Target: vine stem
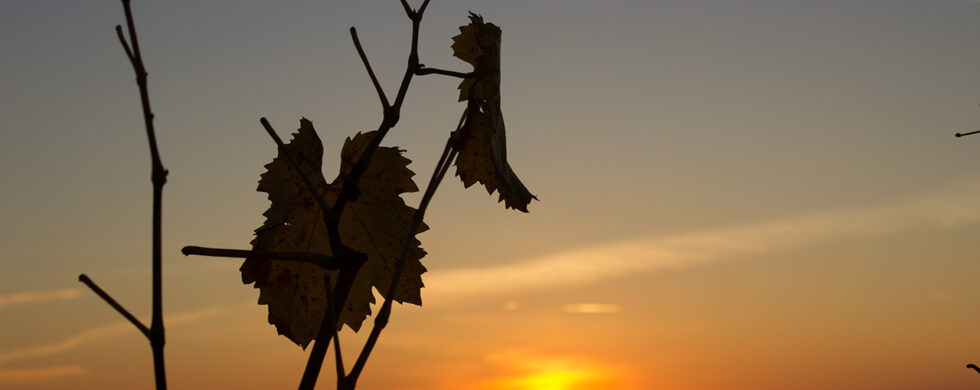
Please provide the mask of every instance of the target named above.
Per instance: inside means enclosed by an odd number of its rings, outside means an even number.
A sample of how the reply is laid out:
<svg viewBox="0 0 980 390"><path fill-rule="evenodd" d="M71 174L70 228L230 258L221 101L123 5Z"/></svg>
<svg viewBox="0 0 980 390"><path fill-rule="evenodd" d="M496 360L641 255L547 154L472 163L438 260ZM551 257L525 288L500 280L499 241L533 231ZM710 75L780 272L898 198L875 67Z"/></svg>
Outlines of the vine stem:
<svg viewBox="0 0 980 390"><path fill-rule="evenodd" d="M323 221L328 231L331 249L337 255L330 258L334 260L341 259L333 269L339 269L339 284L333 288L331 280L326 281L328 301L328 309L322 319L311 354L299 386L300 389L312 389L315 385L322 363L331 340L336 339L335 348L337 359L338 389L346 389L342 380L345 371L340 355L340 349L337 325L343 306L336 306L335 301L345 302L353 281L353 276L344 277L352 272L354 276L366 260L364 255L348 249L341 241L338 228L339 222L338 214L327 206L325 199L318 192L301 168L297 160L282 141L266 118L262 117L259 121L277 145L280 152L284 155L291 166L301 178L307 190L318 203ZM237 256L242 251L219 249L211 252ZM310 254L300 254L303 255L288 260L306 261L305 257ZM341 188L341 198L344 193ZM323 266L327 265L314 263Z"/></svg>
<svg viewBox="0 0 980 390"><path fill-rule="evenodd" d="M359 181L375 152L388 131L398 123L402 106L412 79L420 67L418 48L420 23L430 0L425 0L418 10L412 10L406 0L401 0L401 4L412 23L412 40L408 63L394 102L389 105L383 91L376 82L376 77L372 77L372 81L375 85L384 108L382 121L373 137L344 180L341 191L331 210L336 219L328 222L328 231L338 232L338 222L348 202L355 201L359 195ZM299 386L299 390L313 390L332 336L336 331L336 323L332 324L323 321L313 345ZM344 263L340 269L333 296L335 318L339 318L346 304L350 289L364 261ZM361 46L359 40L355 45L370 76L373 72ZM351 35L356 38L356 29ZM350 251L341 245L342 250Z"/></svg>
<svg viewBox="0 0 980 390"><path fill-rule="evenodd" d="M361 372L367 361L379 337L389 320L394 297L407 261L408 254L412 246L411 239L418 230L424 218L425 213L429 204L442 180L455 159L457 151L453 144L453 139L450 137L431 177L419 206L414 213L408 233L408 238L404 245L397 264L395 273L388 290L387 296L375 320L375 324L356 362L346 380L350 388L354 388Z"/></svg>
<svg viewBox="0 0 980 390"><path fill-rule="evenodd" d="M280 151L300 176L306 188L314 197L320 207L322 216L330 237L330 242L334 257L307 253L285 253L197 247L189 246L182 249L183 253L219 257L258 258L309 262L328 269L339 269L339 274L335 285L331 288L332 281L327 282L329 307L321 323L299 386L300 390L314 389L324 359L331 340L337 339L335 347L338 389L353 389L360 373L390 315L392 303L390 298L386 299L380 311L368 342L362 350L352 375L345 376L337 332L338 320L346 303L354 279L366 260L366 256L350 249L344 245L339 236L339 221L347 203L355 201L360 193L358 188L359 182L374 153L389 130L398 123L402 106L413 76L436 74L465 78L471 74L424 67L419 61L418 49L420 22L430 0L425 0L418 10L413 10L405 0L400 1L412 23L412 42L407 66L394 103L390 103L375 75L354 27L350 29L352 40L375 89L383 108L383 118L375 134L345 177L342 186L326 188L340 193L332 207L328 207L325 200L300 169L299 165L266 118L261 118L260 122L277 145ZM409 237L421 224L425 210L435 191L455 157L456 153L451 136L421 202L413 217ZM410 238L405 244L389 291L395 291L404 268L411 242Z"/></svg>
<svg viewBox="0 0 980 390"><path fill-rule="evenodd" d="M130 0L122 0L129 38L128 43L120 25L115 26L116 34L133 68L140 95L142 110L151 156L151 178L153 189L151 255L152 267L152 310L151 325L147 328L83 273L79 279L134 325L149 339L153 356L155 383L158 390L167 389L164 360L165 336L162 307L162 257L161 253L162 241L162 192L168 173L161 161L158 150L153 121L154 116L150 106L147 82L147 74L142 58L130 4Z"/></svg>

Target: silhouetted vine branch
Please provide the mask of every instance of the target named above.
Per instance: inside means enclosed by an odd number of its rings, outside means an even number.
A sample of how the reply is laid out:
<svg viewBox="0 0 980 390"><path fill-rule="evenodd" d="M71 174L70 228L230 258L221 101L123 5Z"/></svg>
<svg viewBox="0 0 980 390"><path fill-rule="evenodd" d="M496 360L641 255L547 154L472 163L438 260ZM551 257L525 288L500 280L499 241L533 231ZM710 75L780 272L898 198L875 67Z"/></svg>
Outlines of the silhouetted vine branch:
<svg viewBox="0 0 980 390"><path fill-rule="evenodd" d="M274 252L196 247L187 246L181 251L186 255L194 254L205 256L294 261L314 264L324 268L338 271L336 279L328 277L325 281L329 308L323 315L298 389L314 389L327 350L332 340L336 339L334 346L338 389L353 389L370 355L389 319L393 302L412 249L415 234L422 225L425 212L438 187L455 160L459 150L460 140L456 139L469 111L465 111L455 131L451 132L417 209L413 213L408 226L407 238L398 257L393 277L389 283L387 296L375 319L373 328L350 373L346 375L341 355L337 327L356 276L367 260L367 256L347 247L339 235L339 221L349 203L356 201L361 194L360 181L385 136L399 122L401 109L414 76L439 75L461 78L474 78L474 72L467 73L426 67L420 62L418 50L420 25L430 0L425 0L417 10L412 8L406 0L399 0L412 24L411 45L406 68L393 102L389 100L376 75L354 27L349 30L355 48L378 96L382 109L382 119L377 129L347 173L342 179L343 186L327 186L326 191L337 191L333 205L328 207L326 197L310 181L310 172L303 172L297 159L282 141L266 118L261 118L260 122L277 146L280 153L300 178L306 191L311 194L318 206L329 237L330 250L335 256L327 256L314 253Z"/></svg>
<svg viewBox="0 0 980 390"><path fill-rule="evenodd" d="M406 264L411 245L411 240L407 240L404 244L401 254L399 258L394 276L388 289L389 293L375 319L375 324L356 362L347 378L348 383L355 384L381 333L387 324L389 320L394 294L398 286ZM420 204L413 216L408 236L411 237L411 232L417 231L423 220L428 205L445 175L455 159L457 151L453 146L455 142L448 140L441 157L437 164Z"/></svg>
<svg viewBox="0 0 980 390"><path fill-rule="evenodd" d="M153 185L152 226L152 311L151 324L148 328L138 320L89 278L84 274L79 275L79 280L87 286L140 330L150 341L153 357L156 388L160 390L167 388L164 361L164 353L165 337L162 308L162 266L161 243L162 190L168 173L161 161L158 151L153 120L154 116L150 106L147 82L147 74L143 61L130 5L130 0L122 0L129 38L128 43L120 25L114 26L117 36L134 70L140 95L143 116L151 154L151 180Z"/></svg>

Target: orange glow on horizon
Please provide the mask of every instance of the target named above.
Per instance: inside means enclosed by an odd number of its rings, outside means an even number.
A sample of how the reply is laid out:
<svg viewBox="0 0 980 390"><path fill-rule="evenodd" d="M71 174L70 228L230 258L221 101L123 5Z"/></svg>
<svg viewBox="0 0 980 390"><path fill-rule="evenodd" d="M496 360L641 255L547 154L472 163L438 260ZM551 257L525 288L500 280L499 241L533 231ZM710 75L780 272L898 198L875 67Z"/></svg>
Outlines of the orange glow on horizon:
<svg viewBox="0 0 980 390"><path fill-rule="evenodd" d="M614 387L623 388L611 385L620 381L618 370L605 364L569 356L554 356L546 357L531 355L521 351L507 351L489 356L486 359L503 367L502 378L493 380L478 388L482 390L581 390L602 389Z"/></svg>

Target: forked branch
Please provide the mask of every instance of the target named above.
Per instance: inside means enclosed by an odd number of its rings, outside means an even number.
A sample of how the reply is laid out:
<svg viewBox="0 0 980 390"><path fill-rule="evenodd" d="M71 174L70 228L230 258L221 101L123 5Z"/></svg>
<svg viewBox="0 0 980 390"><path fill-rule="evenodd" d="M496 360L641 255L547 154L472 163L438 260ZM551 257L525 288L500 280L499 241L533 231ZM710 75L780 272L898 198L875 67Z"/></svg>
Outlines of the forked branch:
<svg viewBox="0 0 980 390"><path fill-rule="evenodd" d="M356 36L356 30L352 30L352 37L366 68L385 107L382 120L374 136L344 179L344 185L332 208L332 212L337 218L327 225L329 231L335 232L339 231L337 223L348 202L355 201L359 195L359 182L372 157L389 130L398 123L402 105L413 77L420 68L418 53L419 31L420 23L430 0L425 0L418 10L412 10L407 1L402 0L401 3L412 23L412 40L408 63L394 102L388 107L387 99L370 66ZM314 388L330 340L336 332L336 324L327 325L324 321L315 340L299 388L301 390L309 390ZM340 270L333 297L335 314L337 318L346 304L349 291L363 262L352 264L344 264ZM356 383L348 381L349 386L353 388Z"/></svg>
<svg viewBox="0 0 980 390"><path fill-rule="evenodd" d="M166 389L166 381L163 350L165 343L165 337L162 308L162 257L161 253L162 241L161 237L162 223L162 189L166 182L167 171L162 164L158 151L153 120L154 116L150 106L147 82L147 74L142 58L129 0L122 0L129 38L128 43L121 26L115 26L116 34L133 68L136 77L151 157L151 181L153 185L152 226L152 247L151 251L152 265L152 309L151 326L147 328L85 275L80 275L79 280L90 288L134 325L149 339L153 354L155 381L157 390Z"/></svg>

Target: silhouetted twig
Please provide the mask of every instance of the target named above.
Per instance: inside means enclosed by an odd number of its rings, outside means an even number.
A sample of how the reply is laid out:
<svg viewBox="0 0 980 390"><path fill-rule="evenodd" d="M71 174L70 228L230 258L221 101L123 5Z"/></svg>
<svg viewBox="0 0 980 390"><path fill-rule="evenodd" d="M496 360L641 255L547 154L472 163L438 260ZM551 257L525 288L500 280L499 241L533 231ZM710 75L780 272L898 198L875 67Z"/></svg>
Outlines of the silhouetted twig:
<svg viewBox="0 0 980 390"><path fill-rule="evenodd" d="M118 312L140 330L148 339L150 335L150 330L140 321L127 310L123 307L96 284L85 274L81 274L79 277L79 281L86 285Z"/></svg>
<svg viewBox="0 0 980 390"><path fill-rule="evenodd" d="M377 92L382 105L383 110L387 110L390 106L387 97L378 80L374 72L358 38L355 26L351 27L349 31L358 54L361 59Z"/></svg>
<svg viewBox="0 0 980 390"><path fill-rule="evenodd" d="M978 131L974 131L965 133L960 133L958 132L954 135L957 137L961 137L975 134L980 133L980 130L976 130Z"/></svg>
<svg viewBox="0 0 980 390"><path fill-rule="evenodd" d="M354 386L382 331L388 322L394 297L407 261L408 254L412 246L412 238L418 230L424 218L425 211L434 194L449 168L451 167L456 155L457 151L453 146L455 142L451 139L447 141L442 156L438 162L418 208L414 213L407 237L410 237L405 242L397 264L395 273L390 285L384 302L375 319L375 324L360 354L347 379L348 383Z"/></svg>
<svg viewBox="0 0 980 390"><path fill-rule="evenodd" d="M415 73L415 74L420 76L434 74L442 75L460 78L469 78L474 76L472 72L467 73L426 67L421 63Z"/></svg>
<svg viewBox="0 0 980 390"><path fill-rule="evenodd" d="M968 369L972 369L980 373L980 367L972 363L971 363L966 366Z"/></svg>
<svg viewBox="0 0 980 390"><path fill-rule="evenodd" d="M319 266L323 268L335 270L340 268L340 259L333 256L329 256L317 253L307 252L273 252L216 248L211 248L195 246L186 246L180 251L185 255L197 255L213 257L238 258L242 259L247 258L261 260L288 260L304 262Z"/></svg>
<svg viewBox="0 0 980 390"><path fill-rule="evenodd" d="M134 70L139 90L144 121L151 154L151 180L153 185L152 236L152 311L151 325L148 329L85 275L80 275L79 280L90 288L138 328L149 339L153 353L155 380L157 390L167 389L164 362L164 353L165 337L162 308L162 266L161 243L162 189L166 182L167 171L162 164L158 151L153 121L154 115L151 110L148 93L147 74L142 58L129 0L122 0L129 37L128 43L120 25L115 26L116 34Z"/></svg>

